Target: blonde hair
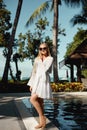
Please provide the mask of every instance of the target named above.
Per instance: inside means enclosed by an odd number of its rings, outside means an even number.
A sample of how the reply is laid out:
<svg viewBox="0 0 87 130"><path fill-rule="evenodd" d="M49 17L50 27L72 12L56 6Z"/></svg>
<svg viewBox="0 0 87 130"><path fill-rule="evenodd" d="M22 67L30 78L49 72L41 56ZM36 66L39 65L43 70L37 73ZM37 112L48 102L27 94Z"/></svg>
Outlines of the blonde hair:
<svg viewBox="0 0 87 130"><path fill-rule="evenodd" d="M47 56L50 56L51 55L50 52L49 48L47 43L44 42L40 44L39 47L43 44L46 46L47 50ZM37 58L38 57L40 56L40 51L39 50Z"/></svg>

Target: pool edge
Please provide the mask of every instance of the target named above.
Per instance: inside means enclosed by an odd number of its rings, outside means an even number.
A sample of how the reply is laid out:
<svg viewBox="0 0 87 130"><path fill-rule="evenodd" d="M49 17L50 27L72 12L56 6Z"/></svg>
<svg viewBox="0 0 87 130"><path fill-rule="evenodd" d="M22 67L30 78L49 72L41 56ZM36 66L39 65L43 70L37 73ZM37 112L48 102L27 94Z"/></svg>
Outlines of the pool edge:
<svg viewBox="0 0 87 130"><path fill-rule="evenodd" d="M26 130L35 130L35 128L34 128L38 123L38 117L35 117L31 114L22 101L22 99L25 99L23 98L16 98L15 101L16 106L20 115L23 122L25 126ZM51 122L47 117L46 121L47 123L46 124L46 128L43 130L59 130L55 125L51 123ZM41 130L40 128L39 130Z"/></svg>

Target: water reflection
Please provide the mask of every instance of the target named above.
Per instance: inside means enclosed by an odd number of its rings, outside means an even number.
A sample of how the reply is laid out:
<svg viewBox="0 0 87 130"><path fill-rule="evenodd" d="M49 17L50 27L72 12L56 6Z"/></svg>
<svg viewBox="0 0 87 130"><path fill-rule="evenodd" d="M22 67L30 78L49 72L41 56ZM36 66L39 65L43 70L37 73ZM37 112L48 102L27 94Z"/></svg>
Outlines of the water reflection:
<svg viewBox="0 0 87 130"><path fill-rule="evenodd" d="M61 130L86 130L87 128L87 102L84 102L86 101L78 98L77 99L71 98L66 98L68 99L62 98L58 98L60 99L55 99L52 101L45 101L45 114L57 127Z"/></svg>
<svg viewBox="0 0 87 130"><path fill-rule="evenodd" d="M52 101L53 100L45 100L44 105L44 112L47 117L60 129L58 130L87 130L87 98L72 98L68 97L70 98L58 97L60 98L56 98ZM26 106L29 110L30 111L31 111L34 116L37 116L37 113L33 106L30 104L29 99L24 99L23 101Z"/></svg>

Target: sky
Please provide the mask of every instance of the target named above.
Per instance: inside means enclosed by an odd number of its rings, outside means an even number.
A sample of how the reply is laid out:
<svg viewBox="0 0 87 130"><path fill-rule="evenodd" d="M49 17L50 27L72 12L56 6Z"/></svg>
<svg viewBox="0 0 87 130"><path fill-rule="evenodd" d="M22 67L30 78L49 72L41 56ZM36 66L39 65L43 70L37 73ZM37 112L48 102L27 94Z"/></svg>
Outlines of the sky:
<svg viewBox="0 0 87 130"><path fill-rule="evenodd" d="M82 27L84 28L86 27L77 25L73 27L70 22L71 18L76 14L79 14L81 12L81 8L75 8L67 7L63 2L62 4L59 8L59 24L61 25L61 29L65 29L66 36L59 36L60 40L60 45L58 49L59 50L58 57L58 63L62 60L64 59L65 51L66 53L66 48L67 44L72 42L73 40L74 35L76 34L77 30L78 27ZM38 1L32 0L23 0L23 3L22 8L18 25L16 33L16 39L21 31L24 35L28 30L31 30L32 33L34 29L34 24L30 25L27 29L25 26L25 25L28 19L36 8L38 8L41 4L45 2L47 0L36 0ZM22 77L26 77L30 76L32 68L32 66L31 61L27 60L27 62L25 59L25 62L20 62L18 63L20 71L21 69L22 71ZM6 7L10 12L11 10L11 20L13 24L13 22L15 17L17 5L18 4L18 0L4 0L5 3L7 7ZM53 22L53 13L48 10L46 14L43 15L43 17L47 17L47 18L49 22L49 26L46 30L45 35L50 35L48 36L52 37L52 32L50 30L52 26ZM4 68L5 62L5 60L3 56L2 55L2 49L0 49L0 58L1 60L0 69L1 70L3 71L0 71L0 76L2 76ZM63 68L59 69L59 77L66 77L66 70L68 69L69 72L69 69L65 67L61 67ZM13 62L12 65L13 72L15 75L15 65Z"/></svg>

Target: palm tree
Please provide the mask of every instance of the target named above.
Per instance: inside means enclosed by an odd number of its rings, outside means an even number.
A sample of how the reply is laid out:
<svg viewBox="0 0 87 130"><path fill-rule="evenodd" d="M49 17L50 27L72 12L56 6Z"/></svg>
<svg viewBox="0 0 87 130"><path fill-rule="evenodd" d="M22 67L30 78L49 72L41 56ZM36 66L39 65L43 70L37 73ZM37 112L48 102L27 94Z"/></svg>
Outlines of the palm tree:
<svg viewBox="0 0 87 130"><path fill-rule="evenodd" d="M60 0L53 0L51 1L47 1L41 5L38 9L36 9L29 19L26 24L27 26L32 23L33 23L33 21L37 18L41 16L41 14L43 14L48 10L50 6L49 7L50 4L48 3L52 2L51 6L51 10L54 9L54 19L53 23L54 21L53 26L53 53L54 55L53 54L54 58L54 70L53 68L54 76L53 74L54 78L54 82L57 82L58 80L58 65L57 61L58 63L57 59L58 61L57 55L57 51L58 47L57 49L57 44L58 40L57 42L58 36L58 11L59 13L58 8L59 6L57 5L60 5L62 1ZM79 6L81 3L83 5L84 4L86 0L63 0L63 3L64 1L66 5L74 7L75 6Z"/></svg>
<svg viewBox="0 0 87 130"><path fill-rule="evenodd" d="M10 63L12 52L12 48L14 44L14 42L16 30L18 23L19 18L21 10L23 0L19 0L18 3L18 5L15 17L13 26L12 31L12 33L10 39L10 43L8 49L8 54L7 55L5 67L2 79L2 81L6 83L8 80L8 73L10 65Z"/></svg>
<svg viewBox="0 0 87 130"><path fill-rule="evenodd" d="M54 9L54 17L53 32L53 50L54 64L53 68L54 76L53 75L54 79L54 82L58 82L58 78L59 80L58 75L58 70L57 55L57 49L58 35L58 29L57 31L58 25L58 4L60 4L60 0L54 0L52 1L51 10ZM33 22L34 20L35 19L41 16L42 13L43 15L46 11L47 9L48 11L49 6L49 2L51 1L47 1L41 5L38 9L37 8L27 22L26 25L27 26Z"/></svg>
<svg viewBox="0 0 87 130"><path fill-rule="evenodd" d="M58 77L58 69L57 56L57 49L58 35L58 29L57 31L58 25L58 0L54 0L53 3L54 7L53 5L54 11L54 15L53 28L53 56L54 60L53 71L54 78L54 82L58 82L59 78Z"/></svg>
<svg viewBox="0 0 87 130"><path fill-rule="evenodd" d="M16 53L13 55L13 61L15 62L16 70L16 76L17 80L21 81L20 80L21 72L18 68L18 58L19 60L22 56L20 54Z"/></svg>

